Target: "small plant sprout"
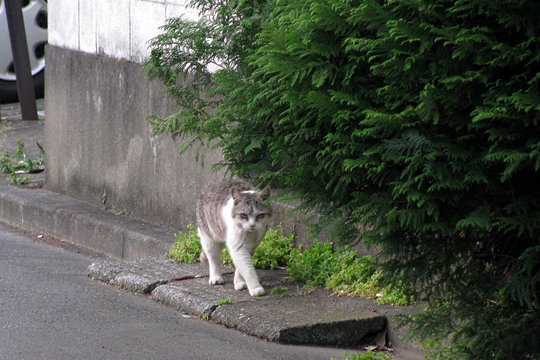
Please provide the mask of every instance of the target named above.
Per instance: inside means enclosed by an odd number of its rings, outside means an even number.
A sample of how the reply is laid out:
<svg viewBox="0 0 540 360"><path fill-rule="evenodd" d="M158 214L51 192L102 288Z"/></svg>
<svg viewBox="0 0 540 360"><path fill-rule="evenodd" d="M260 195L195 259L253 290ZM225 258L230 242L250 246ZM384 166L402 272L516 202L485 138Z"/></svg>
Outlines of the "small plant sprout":
<svg viewBox="0 0 540 360"><path fill-rule="evenodd" d="M271 291L271 295L281 295L285 294L288 290L287 288L283 287L273 287Z"/></svg>
<svg viewBox="0 0 540 360"><path fill-rule="evenodd" d="M230 305L234 304L234 301L230 299L226 298L222 298L218 300L218 305Z"/></svg>

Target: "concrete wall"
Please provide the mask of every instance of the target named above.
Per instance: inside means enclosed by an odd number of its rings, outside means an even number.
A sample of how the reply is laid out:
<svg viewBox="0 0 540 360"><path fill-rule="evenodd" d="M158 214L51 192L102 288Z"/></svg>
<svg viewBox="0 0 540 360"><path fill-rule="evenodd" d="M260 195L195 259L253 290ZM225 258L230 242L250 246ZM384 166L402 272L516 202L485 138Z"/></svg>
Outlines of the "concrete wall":
<svg viewBox="0 0 540 360"><path fill-rule="evenodd" d="M47 52L45 142L47 166L46 184L47 188L108 208L115 212L122 212L158 224L178 227L194 221L195 195L203 184L216 175L195 160L195 149L182 156L178 156L178 144L168 136L154 136L145 118L151 114L165 114L172 110L171 104L160 91L160 84L148 81L140 70L140 64L98 55L84 53L50 45ZM205 162L211 164L219 159L220 153L209 152Z"/></svg>
<svg viewBox="0 0 540 360"><path fill-rule="evenodd" d="M191 19L197 19L196 11L186 8L186 0L49 0L48 5L49 27L49 45L46 55L46 110L45 137L47 157L47 188L106 208L118 213L124 213L153 223L179 228L194 220L195 195L203 183L216 175L196 161L194 151L178 156L178 145L168 136L155 137L146 119L149 114L166 115L175 109L163 94L159 83L148 81L141 71L141 65L148 56L148 41L157 35L167 18L181 16ZM206 159L210 165L221 156L214 151Z"/></svg>

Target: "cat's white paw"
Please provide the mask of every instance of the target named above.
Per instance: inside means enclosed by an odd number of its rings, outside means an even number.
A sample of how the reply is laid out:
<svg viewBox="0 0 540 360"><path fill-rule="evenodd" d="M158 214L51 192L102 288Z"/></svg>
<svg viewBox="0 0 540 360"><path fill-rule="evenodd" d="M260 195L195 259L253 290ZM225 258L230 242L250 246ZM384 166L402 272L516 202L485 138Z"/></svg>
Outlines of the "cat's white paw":
<svg viewBox="0 0 540 360"><path fill-rule="evenodd" d="M264 288L260 287L256 287L258 288L250 289L249 292L252 297L256 297L265 295L265 291Z"/></svg>
<svg viewBox="0 0 540 360"><path fill-rule="evenodd" d="M240 282L235 282L234 287L236 291L240 291L246 289L247 287L246 283L243 281L238 281Z"/></svg>
<svg viewBox="0 0 540 360"><path fill-rule="evenodd" d="M214 276L209 278L209 284L212 285L220 285L224 284L224 280L223 277L219 276Z"/></svg>

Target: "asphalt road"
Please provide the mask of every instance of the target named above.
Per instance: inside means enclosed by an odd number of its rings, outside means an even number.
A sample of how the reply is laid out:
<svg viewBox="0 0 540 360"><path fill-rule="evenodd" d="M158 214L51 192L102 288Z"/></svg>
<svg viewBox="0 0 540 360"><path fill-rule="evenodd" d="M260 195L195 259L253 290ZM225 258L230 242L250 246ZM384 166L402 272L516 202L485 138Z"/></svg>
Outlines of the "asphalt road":
<svg viewBox="0 0 540 360"><path fill-rule="evenodd" d="M92 261L91 256L39 241L10 227L0 223L0 359L18 360L31 359L113 359L117 360L130 359L296 359L300 360L342 358L345 351L339 349L282 345L271 343L248 336L237 331L197 319L183 317L180 313L142 296L138 296L91 280L86 275L86 269Z"/></svg>

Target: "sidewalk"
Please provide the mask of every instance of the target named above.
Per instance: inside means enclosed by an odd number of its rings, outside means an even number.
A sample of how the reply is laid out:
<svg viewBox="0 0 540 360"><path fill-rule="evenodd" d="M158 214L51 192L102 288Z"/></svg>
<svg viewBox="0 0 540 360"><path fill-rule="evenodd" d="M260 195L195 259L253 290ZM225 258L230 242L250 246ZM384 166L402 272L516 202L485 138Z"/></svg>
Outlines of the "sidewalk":
<svg viewBox="0 0 540 360"><path fill-rule="evenodd" d="M295 344L311 344L347 347L353 349L377 345L395 349L392 355L394 359L422 359L422 354L417 346L403 341L401 332L394 330L394 315L412 310L410 309L378 305L369 300L337 296L324 290L306 292L301 284L288 281L287 275L283 270L259 271L261 281L268 294L258 299L252 299L246 291L235 292L232 285L232 268L225 276L226 283L222 286L209 286L207 280L207 266L202 264L178 264L164 258L164 254L174 240L171 234L157 226L128 217L116 215L100 208L67 196L42 189L32 189L16 187L4 181L0 186L0 221L28 230L37 235L46 235L108 255L107 260L98 260L87 269L89 277L138 294L142 294L176 309L185 314L237 329L247 334L273 341ZM0 124L4 136L0 140L0 151L15 151L17 140L23 140L28 145L36 141L42 143L43 121L24 122L13 115L9 121L3 120ZM1 112L3 118L5 113L3 104Z"/></svg>

